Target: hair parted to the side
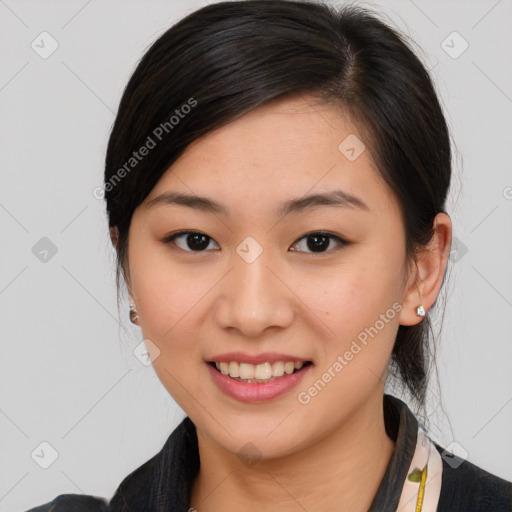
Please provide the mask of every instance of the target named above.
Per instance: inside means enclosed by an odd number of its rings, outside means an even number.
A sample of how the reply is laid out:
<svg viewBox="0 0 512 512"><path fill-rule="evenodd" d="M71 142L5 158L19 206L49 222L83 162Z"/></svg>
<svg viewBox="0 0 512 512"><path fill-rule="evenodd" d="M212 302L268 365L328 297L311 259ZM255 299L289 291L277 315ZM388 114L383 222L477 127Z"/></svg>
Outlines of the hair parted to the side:
<svg viewBox="0 0 512 512"><path fill-rule="evenodd" d="M105 196L109 226L118 228L116 283L119 297L120 272L129 283L127 251L130 222L135 209L142 203L162 176L191 142L273 99L296 95L314 97L328 104L341 107L360 128L366 145L379 172L393 191L400 206L406 235L406 255L414 263L417 251L424 249L432 237L433 219L437 213L444 212L451 176L451 152L448 128L430 76L403 36L383 22L369 10L355 5L334 6L315 2L260 0L216 2L189 14L169 29L152 44L138 64L124 91L107 148L105 172ZM420 406L424 407L434 343L430 343L430 309L424 321L414 326L399 326L390 366ZM156 145L118 180L113 179L132 157L132 153L147 142L149 136Z"/></svg>

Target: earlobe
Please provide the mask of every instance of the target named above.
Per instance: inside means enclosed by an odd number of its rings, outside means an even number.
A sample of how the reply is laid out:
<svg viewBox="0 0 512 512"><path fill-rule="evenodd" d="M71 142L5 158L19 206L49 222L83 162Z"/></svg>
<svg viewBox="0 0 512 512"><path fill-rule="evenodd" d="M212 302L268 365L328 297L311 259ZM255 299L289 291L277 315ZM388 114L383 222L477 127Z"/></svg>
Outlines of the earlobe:
<svg viewBox="0 0 512 512"><path fill-rule="evenodd" d="M416 325L422 321L434 303L441 287L451 247L452 233L452 226L450 217L444 213L438 213L434 220L434 233L428 246L417 254L415 265L405 292L403 307L399 319L400 325ZM423 305L424 315L422 309L418 307Z"/></svg>

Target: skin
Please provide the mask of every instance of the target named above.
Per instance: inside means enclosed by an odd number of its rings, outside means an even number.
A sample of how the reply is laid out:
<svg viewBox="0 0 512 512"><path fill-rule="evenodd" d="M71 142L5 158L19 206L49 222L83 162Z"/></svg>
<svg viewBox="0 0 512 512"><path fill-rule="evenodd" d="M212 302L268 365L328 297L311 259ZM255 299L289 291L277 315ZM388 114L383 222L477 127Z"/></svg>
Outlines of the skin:
<svg viewBox="0 0 512 512"><path fill-rule="evenodd" d="M194 142L169 169L134 214L129 233L129 293L139 313L139 323L145 338L157 345L161 353L152 363L163 385L196 426L202 467L193 485L190 505L200 512L324 510L322 511L368 511L395 447L385 431L382 402L388 362L399 325L414 325L423 320L416 315L416 306L422 303L428 312L440 290L450 248L452 228L448 214L437 214L430 250L420 253L406 274L405 233L397 199L375 169L368 149L352 162L337 147L351 133L364 140L358 128L338 109L301 96L270 102ZM271 401L249 404L225 396L212 381L205 361L230 350L256 354L269 351L291 354L314 362L309 375L294 389ZM356 336L374 323L396 303L402 307L307 405L298 402L297 394L308 389L351 345ZM276 218L273 209L288 199L340 189L361 198L370 211L354 207L325 206ZM172 204L147 209L148 202L164 191L177 191L211 197L229 208L231 218ZM322 230L352 242L345 246L332 237L320 253L308 248L306 234ZM248 235L254 238L264 251L254 262L248 264L235 250ZM184 236L166 244L161 241L169 234L188 230L199 231L207 235L202 253ZM250 465L239 454L251 455L248 442L258 449Z"/></svg>

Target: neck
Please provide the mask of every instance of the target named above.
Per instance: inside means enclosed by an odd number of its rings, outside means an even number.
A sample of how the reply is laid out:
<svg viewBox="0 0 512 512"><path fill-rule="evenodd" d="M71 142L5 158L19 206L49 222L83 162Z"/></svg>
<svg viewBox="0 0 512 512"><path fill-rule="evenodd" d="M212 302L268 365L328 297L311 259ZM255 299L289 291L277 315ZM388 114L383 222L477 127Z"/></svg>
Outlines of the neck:
<svg viewBox="0 0 512 512"><path fill-rule="evenodd" d="M198 430L198 443L201 463L199 472L192 485L190 507L200 512L209 512L221 510L225 512L261 510L281 512L304 510L321 510L327 512L366 512L370 507L394 450L394 442L386 435L382 403L383 395L380 391L351 416L349 420L327 437L306 449L278 459L261 459L254 466L246 467L235 454L229 454L215 446L210 439Z"/></svg>

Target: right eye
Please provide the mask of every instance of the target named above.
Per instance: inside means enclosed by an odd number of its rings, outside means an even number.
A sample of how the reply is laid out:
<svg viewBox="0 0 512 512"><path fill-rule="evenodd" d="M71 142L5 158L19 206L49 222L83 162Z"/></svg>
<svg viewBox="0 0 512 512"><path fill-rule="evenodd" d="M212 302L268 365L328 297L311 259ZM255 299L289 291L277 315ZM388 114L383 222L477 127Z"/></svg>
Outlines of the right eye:
<svg viewBox="0 0 512 512"><path fill-rule="evenodd" d="M203 233L195 231L182 231L166 237L162 242L166 244L172 243L176 245L181 249L188 252L203 252L208 246L210 241L214 242L213 239L207 235ZM182 245L176 241L180 240Z"/></svg>

